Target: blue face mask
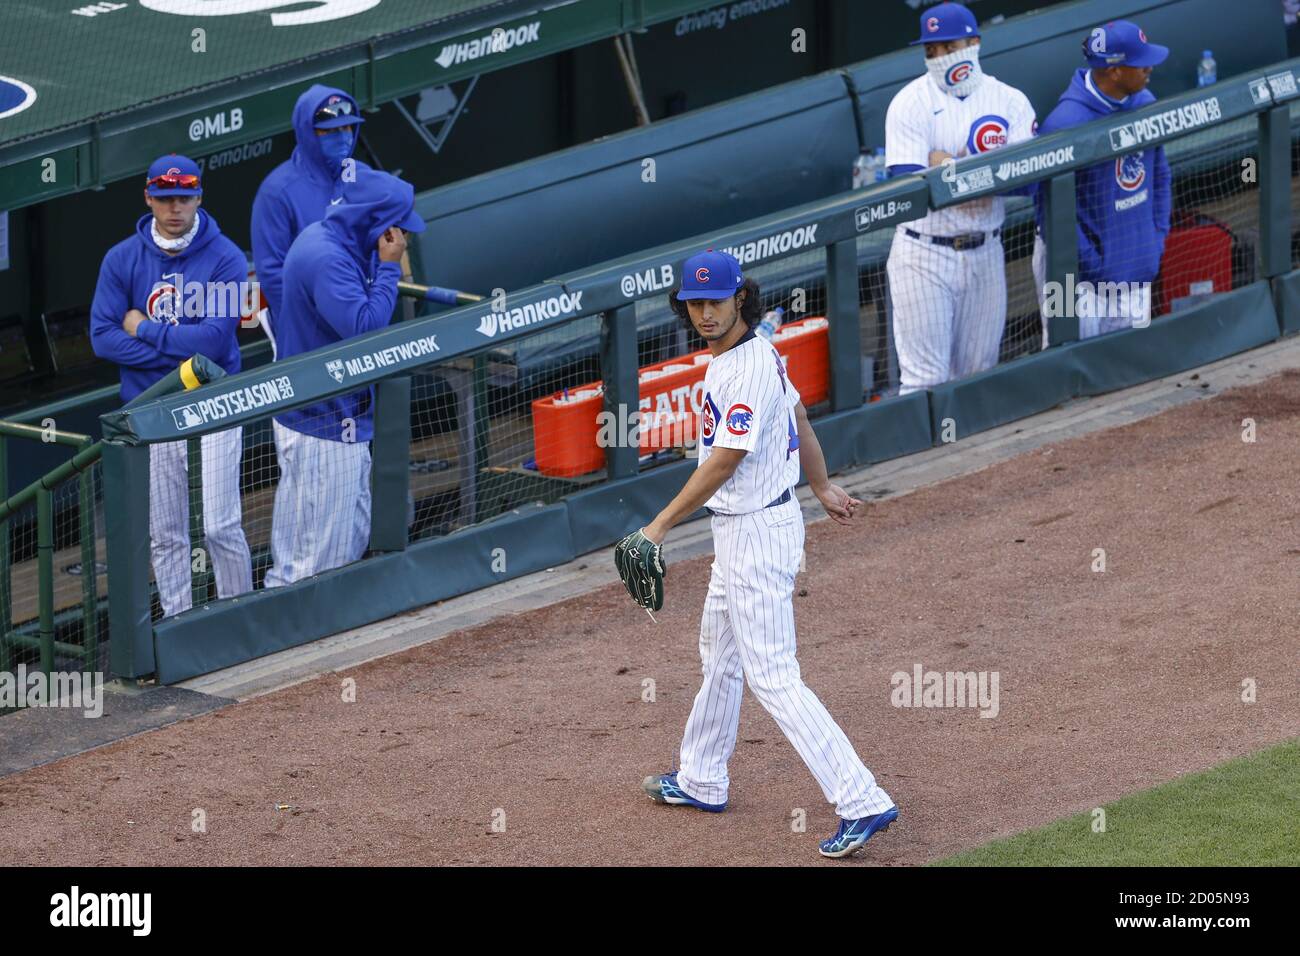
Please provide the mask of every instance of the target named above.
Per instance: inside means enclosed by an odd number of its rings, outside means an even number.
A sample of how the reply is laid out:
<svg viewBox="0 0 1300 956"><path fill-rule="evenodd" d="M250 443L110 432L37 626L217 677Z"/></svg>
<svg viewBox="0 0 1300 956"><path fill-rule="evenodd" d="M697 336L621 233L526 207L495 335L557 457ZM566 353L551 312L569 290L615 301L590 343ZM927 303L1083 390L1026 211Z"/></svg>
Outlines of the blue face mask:
<svg viewBox="0 0 1300 956"><path fill-rule="evenodd" d="M330 169L336 171L341 168L344 160L351 156L353 149L354 136L351 129L346 128L338 132L332 132L318 138L321 150Z"/></svg>

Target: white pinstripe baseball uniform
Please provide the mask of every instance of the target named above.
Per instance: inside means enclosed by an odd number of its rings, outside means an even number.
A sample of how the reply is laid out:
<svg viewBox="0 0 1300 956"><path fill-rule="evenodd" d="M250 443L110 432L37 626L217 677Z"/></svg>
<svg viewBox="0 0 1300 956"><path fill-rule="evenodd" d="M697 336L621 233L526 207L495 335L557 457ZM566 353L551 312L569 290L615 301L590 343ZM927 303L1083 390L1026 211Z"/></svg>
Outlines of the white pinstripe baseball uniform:
<svg viewBox="0 0 1300 956"><path fill-rule="evenodd" d="M804 528L801 510L792 489L799 477L798 440L793 411L800 397L787 378L775 347L750 331L733 347L712 360L705 375L705 395L700 422L699 464L703 464L716 446L747 451L736 470L706 504L711 511L715 554L700 630L703 683L695 699L683 736L678 784L690 797L713 805L727 802L729 783L727 764L735 745L744 679L798 752L841 818L857 819L884 812L894 806L816 695L803 683L797 661L792 591L803 552Z"/></svg>
<svg viewBox="0 0 1300 956"><path fill-rule="evenodd" d="M996 365L1006 314L1006 289L1000 229L1004 218L1004 199L993 195L929 213L923 218L898 225L887 266L901 393L932 387ZM886 163L888 167L928 168L930 151L943 151L955 157L977 154L1032 138L1035 131L1034 111L1025 94L987 74L980 74L972 91L963 98L945 91L928 72L904 86L891 102L886 115ZM968 236L980 245L962 250L932 240ZM956 61L948 73L959 75L963 63L978 56L962 50L950 55Z"/></svg>

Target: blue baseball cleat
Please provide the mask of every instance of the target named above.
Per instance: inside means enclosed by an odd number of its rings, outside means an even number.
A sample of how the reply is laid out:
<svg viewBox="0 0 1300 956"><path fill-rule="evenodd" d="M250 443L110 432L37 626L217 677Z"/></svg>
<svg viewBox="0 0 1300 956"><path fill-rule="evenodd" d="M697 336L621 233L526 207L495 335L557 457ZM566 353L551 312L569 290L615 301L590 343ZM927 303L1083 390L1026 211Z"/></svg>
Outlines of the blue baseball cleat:
<svg viewBox="0 0 1300 956"><path fill-rule="evenodd" d="M710 804L699 801L685 793L677 783L677 770L665 774L648 776L642 783L643 790L654 802L672 805L684 805L708 812L718 813L726 809L726 802L719 804Z"/></svg>
<svg viewBox="0 0 1300 956"><path fill-rule="evenodd" d="M899 815L897 807L893 807L888 810L876 815L854 820L841 819L837 833L831 838L821 842L819 848L821 854L826 857L841 858L851 854L863 846L874 833L886 830Z"/></svg>

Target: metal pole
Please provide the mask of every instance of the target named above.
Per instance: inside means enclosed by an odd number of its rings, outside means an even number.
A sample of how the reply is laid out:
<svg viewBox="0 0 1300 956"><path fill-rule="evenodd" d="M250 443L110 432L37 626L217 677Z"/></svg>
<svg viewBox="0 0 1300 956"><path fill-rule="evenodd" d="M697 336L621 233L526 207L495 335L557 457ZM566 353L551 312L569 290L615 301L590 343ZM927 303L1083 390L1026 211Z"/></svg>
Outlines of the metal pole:
<svg viewBox="0 0 1300 956"><path fill-rule="evenodd" d="M187 480L189 504L189 527L192 604L195 608L207 602L208 563L204 531L202 489L202 461L201 438L187 439ZM203 557L197 568L195 563L196 549Z"/></svg>
<svg viewBox="0 0 1300 956"><path fill-rule="evenodd" d="M1075 296L1075 279L1078 269L1078 262L1075 173L1069 172L1050 179L1047 183L1047 201L1043 239L1046 245L1046 263L1045 278L1048 283L1057 283L1056 288L1060 293L1055 300L1060 303L1062 315L1041 316L1048 327L1050 347L1079 340L1079 327Z"/></svg>
<svg viewBox="0 0 1300 956"><path fill-rule="evenodd" d="M603 409L613 417L617 439L605 449L607 479L611 480L636 475L639 469L640 441L627 444L622 441L625 425L633 414L639 415L639 357L635 302L606 312L602 316L601 349L600 357L602 378L604 383ZM639 427L636 431L638 439L641 431Z"/></svg>
<svg viewBox="0 0 1300 956"><path fill-rule="evenodd" d="M40 667L48 678L53 668L54 640L53 609L53 555L54 547L52 493L49 489L42 488L37 495L38 533L38 589L40 652Z"/></svg>
<svg viewBox="0 0 1300 956"><path fill-rule="evenodd" d="M94 470L93 465L79 475L79 526L82 571L83 669L88 672L96 671L98 626L95 518L95 501Z"/></svg>
<svg viewBox="0 0 1300 956"><path fill-rule="evenodd" d="M1262 277L1272 279L1291 270L1291 192L1290 107L1285 105L1262 112L1259 116L1259 203L1260 239L1259 252Z"/></svg>
<svg viewBox="0 0 1300 956"><path fill-rule="evenodd" d="M827 279L826 284L830 383L829 394L832 411L844 411L862 406L864 399L859 294L859 275L855 239L847 239L828 246L826 250Z"/></svg>
<svg viewBox="0 0 1300 956"><path fill-rule="evenodd" d="M621 69L633 107L638 126L649 126L650 120L638 77L634 67L623 45L623 37L615 36L613 40L618 56Z"/></svg>
<svg viewBox="0 0 1300 956"><path fill-rule="evenodd" d="M487 353L481 352L473 357L474 431L474 458L476 467L471 479L474 487L473 522L479 522L483 504L477 488L481 470L490 466L489 452L490 424L487 390Z"/></svg>
<svg viewBox="0 0 1300 956"><path fill-rule="evenodd" d="M13 670L8 638L12 623L11 580L10 526L8 518L0 519L0 671L8 672ZM8 498L8 482L7 459L8 445L7 438L0 434L0 495Z"/></svg>

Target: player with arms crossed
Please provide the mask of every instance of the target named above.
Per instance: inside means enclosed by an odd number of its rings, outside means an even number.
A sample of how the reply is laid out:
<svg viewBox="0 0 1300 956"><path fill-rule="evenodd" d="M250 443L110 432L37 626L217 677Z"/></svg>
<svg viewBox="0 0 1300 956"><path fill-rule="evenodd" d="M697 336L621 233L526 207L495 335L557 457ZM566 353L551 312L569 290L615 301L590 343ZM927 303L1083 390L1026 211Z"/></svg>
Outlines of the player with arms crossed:
<svg viewBox="0 0 1300 956"><path fill-rule="evenodd" d="M1000 228L1004 218L1004 198L989 196L936 211L897 227L887 266L900 375L900 394L927 388L995 366L1006 318L1006 288ZM927 73L904 86L891 102L886 114L886 160L890 176L905 174L1029 139L1036 133L1034 111L1024 93L980 71L979 32L975 18L962 4L941 3L921 15L921 37L911 45L924 44Z"/></svg>
<svg viewBox="0 0 1300 956"><path fill-rule="evenodd" d="M744 679L798 752L841 818L838 832L819 846L823 856L847 857L899 816L897 810L816 695L803 683L797 658L792 593L803 552L804 523L794 488L802 468L830 518L847 525L862 504L828 479L822 451L776 348L753 331L761 319L757 284L744 279L738 262L728 254L709 251L691 257L683 264L681 288L669 294L672 310L704 338L711 352L700 419L698 466L684 488L648 526L626 537L616 548L616 564L635 600L651 610L663 607L661 546L668 531L704 505L711 511L715 553L699 636L704 681L690 712L682 742L680 770L646 778L642 788L656 802L719 812L726 808L729 783L727 764L735 746Z"/></svg>

